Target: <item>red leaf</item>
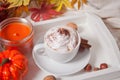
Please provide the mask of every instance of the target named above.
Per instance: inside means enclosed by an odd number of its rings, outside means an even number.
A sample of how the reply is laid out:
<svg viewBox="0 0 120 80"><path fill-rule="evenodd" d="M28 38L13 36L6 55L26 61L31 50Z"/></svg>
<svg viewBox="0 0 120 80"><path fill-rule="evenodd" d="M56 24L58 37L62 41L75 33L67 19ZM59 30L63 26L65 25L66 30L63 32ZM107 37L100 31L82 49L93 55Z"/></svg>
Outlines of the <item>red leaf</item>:
<svg viewBox="0 0 120 80"><path fill-rule="evenodd" d="M31 19L36 22L40 21L40 14L39 14L36 12L35 12L31 15Z"/></svg>
<svg viewBox="0 0 120 80"><path fill-rule="evenodd" d="M31 8L29 9L31 12L38 11L40 10L36 8L35 8Z"/></svg>
<svg viewBox="0 0 120 80"><path fill-rule="evenodd" d="M54 5L48 4L45 2L43 2L40 7L41 8L31 8L30 11L32 12L31 19L36 22L40 21L41 20L45 20L49 19L53 17L55 17L60 14L62 13L60 12L58 12L53 9Z"/></svg>
<svg viewBox="0 0 120 80"><path fill-rule="evenodd" d="M51 17L51 16L44 13L42 15L42 19L45 20L52 18Z"/></svg>
<svg viewBox="0 0 120 80"><path fill-rule="evenodd" d="M49 9L49 14L52 15L57 15L61 14L61 13L51 9L50 11Z"/></svg>

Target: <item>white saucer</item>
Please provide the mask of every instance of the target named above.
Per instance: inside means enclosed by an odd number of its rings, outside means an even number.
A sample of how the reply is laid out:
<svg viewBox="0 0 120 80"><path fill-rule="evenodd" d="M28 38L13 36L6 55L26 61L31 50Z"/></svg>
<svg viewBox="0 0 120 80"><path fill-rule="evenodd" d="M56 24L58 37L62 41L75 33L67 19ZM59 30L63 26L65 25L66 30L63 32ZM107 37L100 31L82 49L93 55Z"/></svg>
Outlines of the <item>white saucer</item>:
<svg viewBox="0 0 120 80"><path fill-rule="evenodd" d="M32 55L33 53L33 58L36 64L39 68L51 73L57 75L62 76L72 74L77 72L83 69L89 61L90 57L90 53L88 49L86 49L82 52L78 52L78 56L77 54L76 57L71 61L67 63L61 64L63 63L59 63L51 59L46 56L43 56L39 54L34 53L34 49L33 48L33 52Z"/></svg>

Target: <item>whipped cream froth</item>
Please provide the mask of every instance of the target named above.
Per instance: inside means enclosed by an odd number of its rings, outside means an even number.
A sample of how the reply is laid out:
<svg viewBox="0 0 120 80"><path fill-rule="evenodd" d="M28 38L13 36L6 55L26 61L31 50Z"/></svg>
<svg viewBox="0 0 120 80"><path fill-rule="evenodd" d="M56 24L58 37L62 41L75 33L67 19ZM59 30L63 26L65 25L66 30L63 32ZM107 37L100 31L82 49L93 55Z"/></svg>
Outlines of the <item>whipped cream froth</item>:
<svg viewBox="0 0 120 80"><path fill-rule="evenodd" d="M77 46L78 42L78 36L77 32L73 29L69 27L64 26L62 27L56 27L52 28L49 30L47 32L45 36L45 41L48 46L54 50L59 51L62 53L66 52L71 51Z"/></svg>

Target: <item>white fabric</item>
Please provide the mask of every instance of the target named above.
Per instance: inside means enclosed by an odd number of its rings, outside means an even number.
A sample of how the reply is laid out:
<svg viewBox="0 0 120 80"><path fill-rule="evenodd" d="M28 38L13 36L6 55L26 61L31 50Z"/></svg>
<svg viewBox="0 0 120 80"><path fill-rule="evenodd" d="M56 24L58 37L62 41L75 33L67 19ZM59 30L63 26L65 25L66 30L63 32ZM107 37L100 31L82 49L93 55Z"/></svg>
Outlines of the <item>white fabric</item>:
<svg viewBox="0 0 120 80"><path fill-rule="evenodd" d="M118 45L120 49L120 0L88 0L88 4L83 6L82 9L88 11L93 12L93 13L98 15L98 16L102 18L106 25L109 29L115 38L118 44Z"/></svg>

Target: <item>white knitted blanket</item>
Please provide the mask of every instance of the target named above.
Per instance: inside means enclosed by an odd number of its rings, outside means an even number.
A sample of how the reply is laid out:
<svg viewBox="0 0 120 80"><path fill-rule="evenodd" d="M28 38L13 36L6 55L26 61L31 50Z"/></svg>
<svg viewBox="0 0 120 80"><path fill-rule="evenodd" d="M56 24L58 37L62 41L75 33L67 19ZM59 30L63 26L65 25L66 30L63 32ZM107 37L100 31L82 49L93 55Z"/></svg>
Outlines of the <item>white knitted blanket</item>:
<svg viewBox="0 0 120 80"><path fill-rule="evenodd" d="M104 22L111 32L116 40L120 50L120 0L88 0L88 4L83 6L83 8L81 9L86 10L92 12L96 14L100 17L101 17Z"/></svg>

